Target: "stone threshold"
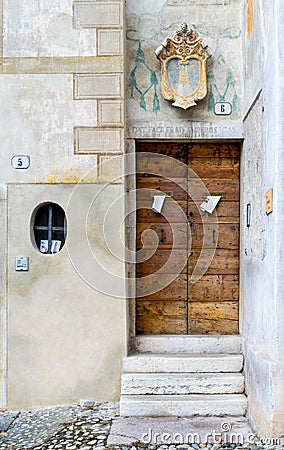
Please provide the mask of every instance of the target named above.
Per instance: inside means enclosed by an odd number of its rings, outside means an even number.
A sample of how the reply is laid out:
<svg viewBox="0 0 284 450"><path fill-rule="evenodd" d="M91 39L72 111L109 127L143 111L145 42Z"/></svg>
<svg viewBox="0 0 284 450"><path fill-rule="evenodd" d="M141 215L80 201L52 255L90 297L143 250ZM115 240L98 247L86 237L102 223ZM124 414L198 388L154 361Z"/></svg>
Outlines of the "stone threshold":
<svg viewBox="0 0 284 450"><path fill-rule="evenodd" d="M132 338L130 345L130 353L184 353L201 354L209 353L242 354L242 339L240 335L144 335Z"/></svg>
<svg viewBox="0 0 284 450"><path fill-rule="evenodd" d="M231 416L217 417L213 416L209 417L200 416L191 418L181 417L159 417L155 418L143 417L114 418L107 443L108 446L125 445L132 445L136 443L155 445L205 444L210 443L215 444L227 442L232 444L236 443L236 439L241 444L249 443L253 444L257 439L252 430L247 419L244 417Z"/></svg>

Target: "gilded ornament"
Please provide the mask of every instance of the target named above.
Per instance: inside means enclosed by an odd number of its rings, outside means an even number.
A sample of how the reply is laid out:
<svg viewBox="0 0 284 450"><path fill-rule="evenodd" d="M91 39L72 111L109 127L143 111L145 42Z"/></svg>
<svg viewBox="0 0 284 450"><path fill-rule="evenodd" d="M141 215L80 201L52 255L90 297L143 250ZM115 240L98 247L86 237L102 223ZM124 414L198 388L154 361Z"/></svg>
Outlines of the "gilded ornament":
<svg viewBox="0 0 284 450"><path fill-rule="evenodd" d="M196 101L202 100L207 94L206 61L211 55L208 50L208 46L204 42L195 30L189 29L187 23L184 22L179 30L171 37L166 38L162 45L156 49L155 54L161 63L162 81L162 93L165 99L173 101L173 106L179 107L185 110L192 106L196 105Z"/></svg>

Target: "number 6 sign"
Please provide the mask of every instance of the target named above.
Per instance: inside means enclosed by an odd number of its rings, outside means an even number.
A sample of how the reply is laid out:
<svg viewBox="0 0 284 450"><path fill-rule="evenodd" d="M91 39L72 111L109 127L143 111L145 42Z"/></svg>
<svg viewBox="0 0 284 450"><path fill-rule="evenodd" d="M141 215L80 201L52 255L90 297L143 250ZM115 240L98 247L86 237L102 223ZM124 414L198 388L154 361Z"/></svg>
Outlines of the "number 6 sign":
<svg viewBox="0 0 284 450"><path fill-rule="evenodd" d="M11 160L11 164L14 169L28 169L30 166L30 157L26 155L14 155Z"/></svg>
<svg viewBox="0 0 284 450"><path fill-rule="evenodd" d="M214 104L216 105L215 106L214 111L216 115L230 115L232 112L232 106L230 102L218 102Z"/></svg>

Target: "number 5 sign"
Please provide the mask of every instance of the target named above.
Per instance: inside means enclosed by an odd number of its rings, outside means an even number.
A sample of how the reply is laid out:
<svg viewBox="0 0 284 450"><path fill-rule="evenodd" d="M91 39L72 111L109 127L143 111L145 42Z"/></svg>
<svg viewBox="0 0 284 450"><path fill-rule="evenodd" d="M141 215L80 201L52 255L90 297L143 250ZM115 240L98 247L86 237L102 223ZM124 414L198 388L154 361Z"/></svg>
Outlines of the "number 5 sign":
<svg viewBox="0 0 284 450"><path fill-rule="evenodd" d="M232 112L232 106L230 102L218 102L214 104L216 105L215 106L214 111L216 115L230 115Z"/></svg>
<svg viewBox="0 0 284 450"><path fill-rule="evenodd" d="M30 166L30 157L26 155L14 155L11 160L11 164L14 169L28 169Z"/></svg>

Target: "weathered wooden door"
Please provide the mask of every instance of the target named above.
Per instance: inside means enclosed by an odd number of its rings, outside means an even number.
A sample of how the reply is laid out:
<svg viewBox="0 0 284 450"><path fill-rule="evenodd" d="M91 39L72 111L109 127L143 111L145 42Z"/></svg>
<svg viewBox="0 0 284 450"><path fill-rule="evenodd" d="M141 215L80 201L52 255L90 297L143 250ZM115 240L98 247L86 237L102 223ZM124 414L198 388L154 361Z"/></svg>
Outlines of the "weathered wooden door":
<svg viewBox="0 0 284 450"><path fill-rule="evenodd" d="M137 250L136 276L137 280L136 321L137 334L238 334L238 328L239 214L239 144L194 144L172 143L138 143L137 148L137 230L136 234ZM212 195L222 194L222 198L217 208L217 217L210 217L210 226L206 222L207 212L202 212L199 207L208 191ZM203 254L208 252L208 259L213 254L206 271L199 281L192 283L191 277L203 247ZM152 211L153 198L160 190L167 195L161 214ZM193 200L187 192L195 192L195 185L200 185L200 178L205 188L205 192L199 189ZM157 158L156 154L170 156L179 162L175 165L169 158ZM216 219L216 231L211 225ZM150 275L159 272L152 280ZM207 225L212 228L206 230Z"/></svg>

